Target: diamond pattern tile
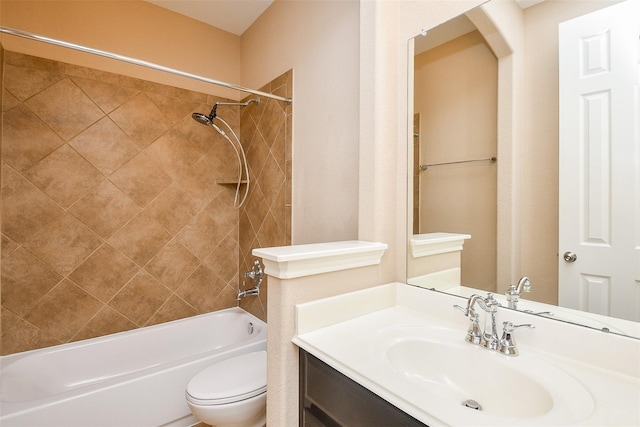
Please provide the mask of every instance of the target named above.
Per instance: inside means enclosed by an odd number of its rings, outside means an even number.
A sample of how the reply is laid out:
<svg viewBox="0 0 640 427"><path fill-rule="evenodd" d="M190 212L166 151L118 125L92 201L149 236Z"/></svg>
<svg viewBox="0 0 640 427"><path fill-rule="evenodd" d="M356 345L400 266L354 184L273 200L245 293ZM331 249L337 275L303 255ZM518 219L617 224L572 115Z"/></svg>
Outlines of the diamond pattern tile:
<svg viewBox="0 0 640 427"><path fill-rule="evenodd" d="M154 141L168 130L167 120L162 113L144 93L141 93L136 96L118 108L108 116L135 141L142 147L146 147Z"/></svg>
<svg viewBox="0 0 640 427"><path fill-rule="evenodd" d="M65 207L69 206L98 184L103 178L102 174L68 145L63 145L26 172L26 177L35 185L54 200Z"/></svg>
<svg viewBox="0 0 640 427"><path fill-rule="evenodd" d="M43 122L29 110L21 105L4 112L3 145L3 157L6 162L15 168L20 171L24 171L31 167L62 145L65 142L57 135Z"/></svg>
<svg viewBox="0 0 640 427"><path fill-rule="evenodd" d="M148 273L141 271L115 296L109 304L110 307L114 309L139 326L143 326L163 304L166 299L170 297L171 292Z"/></svg>
<svg viewBox="0 0 640 427"><path fill-rule="evenodd" d="M102 241L99 236L75 218L68 213L46 225L29 240L24 246L27 250L52 267L59 273L66 276L82 263L87 257L101 245Z"/></svg>
<svg viewBox="0 0 640 427"><path fill-rule="evenodd" d="M70 79L66 78L27 100L24 104L29 108L58 134L62 138L67 141L90 125L103 117L103 113Z"/></svg>
<svg viewBox="0 0 640 427"><path fill-rule="evenodd" d="M130 161L110 176L110 180L120 189L132 199L141 206L145 206L171 184L172 180L145 152L141 152Z"/></svg>
<svg viewBox="0 0 640 427"><path fill-rule="evenodd" d="M137 154L140 150L135 142L128 136L112 121L107 116L90 127L69 142L71 146L97 169L107 176L114 172Z"/></svg>
<svg viewBox="0 0 640 427"><path fill-rule="evenodd" d="M110 182L106 180L93 189L69 209L68 211L99 235L106 239L119 229L139 212L139 208L137 204Z"/></svg>
<svg viewBox="0 0 640 427"><path fill-rule="evenodd" d="M23 243L31 236L43 227L63 214L64 212L62 208L25 179L20 176L13 181L2 188L2 232L11 239L19 243Z"/></svg>
<svg viewBox="0 0 640 427"><path fill-rule="evenodd" d="M138 90L122 87L117 84L76 77L71 80L81 88L100 109L105 113L109 113L117 108L138 94Z"/></svg>
<svg viewBox="0 0 640 427"><path fill-rule="evenodd" d="M233 208L234 187L215 184L217 180L233 178L238 170L234 150L214 131L191 120L192 111L208 111L216 100L227 100L102 71L5 51L2 188L2 242L1 347L4 354L94 337L235 306L240 272L252 263L251 249L264 241L290 241L291 172L290 107L267 108L267 101L246 108L221 106L219 114L235 128L252 159L252 192L246 205L240 210ZM266 282L260 297L244 299L240 305L266 320ZM282 81L290 85L290 73L278 78L278 88L264 87L268 90L283 90ZM284 118L284 125L263 120L266 114ZM276 135L268 143L262 135Z"/></svg>

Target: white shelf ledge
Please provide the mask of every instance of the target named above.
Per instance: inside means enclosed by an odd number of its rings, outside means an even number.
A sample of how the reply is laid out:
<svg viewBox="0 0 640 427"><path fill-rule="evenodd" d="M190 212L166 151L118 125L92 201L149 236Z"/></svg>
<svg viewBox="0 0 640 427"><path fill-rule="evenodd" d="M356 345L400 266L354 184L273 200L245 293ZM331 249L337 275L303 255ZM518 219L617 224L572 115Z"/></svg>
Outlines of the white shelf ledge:
<svg viewBox="0 0 640 427"><path fill-rule="evenodd" d="M432 255L450 252L459 251L463 249L464 240L471 238L472 235L464 234L437 232L438 233L429 233L413 235L410 241L411 252L413 257L416 258Z"/></svg>
<svg viewBox="0 0 640 427"><path fill-rule="evenodd" d="M388 246L384 243L360 241L333 242L254 249L252 254L263 259L265 274L282 279L288 279L336 271L379 264L384 253Z"/></svg>

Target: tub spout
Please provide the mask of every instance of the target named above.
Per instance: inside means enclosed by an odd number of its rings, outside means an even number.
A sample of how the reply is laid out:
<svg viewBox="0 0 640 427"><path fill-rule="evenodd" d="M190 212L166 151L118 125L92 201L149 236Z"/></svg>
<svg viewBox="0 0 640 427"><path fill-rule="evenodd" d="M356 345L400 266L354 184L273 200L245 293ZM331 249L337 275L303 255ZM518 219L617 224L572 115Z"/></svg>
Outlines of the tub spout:
<svg viewBox="0 0 640 427"><path fill-rule="evenodd" d="M243 298L247 296L258 296L260 292L260 286L263 280L263 270L259 260L255 260L250 271L244 273L243 277L253 280L253 287L249 289L242 290L238 290L237 300L239 301ZM244 285L244 279L243 282Z"/></svg>
<svg viewBox="0 0 640 427"><path fill-rule="evenodd" d="M247 296L258 296L260 292L260 291L259 287L255 287L247 290L240 290L238 291L237 300L239 301L243 298Z"/></svg>

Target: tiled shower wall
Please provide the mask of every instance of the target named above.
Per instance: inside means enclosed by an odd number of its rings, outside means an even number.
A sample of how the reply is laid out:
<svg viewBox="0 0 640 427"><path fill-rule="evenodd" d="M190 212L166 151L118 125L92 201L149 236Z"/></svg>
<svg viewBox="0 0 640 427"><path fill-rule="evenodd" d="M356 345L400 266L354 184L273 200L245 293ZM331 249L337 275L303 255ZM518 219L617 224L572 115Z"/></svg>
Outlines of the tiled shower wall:
<svg viewBox="0 0 640 427"><path fill-rule="evenodd" d="M243 144L247 150L247 157L250 173L250 192L245 204L241 209L239 218L240 272L249 271L255 258L251 255L252 248L291 245L291 213L292 119L291 105L287 103L263 98L257 108L245 108L241 116L241 131ZM249 297L242 300L241 307L266 321L267 281L265 277L259 298ZM292 71L288 71L259 90L288 98L292 98ZM241 289L251 287L253 283L240 277Z"/></svg>
<svg viewBox="0 0 640 427"><path fill-rule="evenodd" d="M240 243L245 233L239 230L244 217L258 217L250 209L240 211L232 206L236 186L215 184L236 176L237 168L235 153L218 133L190 119L193 111L207 113L218 98L91 69L5 51L3 90L2 259L2 355L126 330L235 306L241 260ZM239 107L220 107L218 113L237 131L242 130ZM261 132L260 119L269 109L269 102L243 108L244 115L251 115L254 107L262 107L249 128ZM260 170L265 183L251 182L253 198L257 188L269 188L270 174ZM254 163L266 154L255 148ZM264 301L248 304L262 310ZM244 144L255 141L239 135ZM285 228L286 215L278 219Z"/></svg>

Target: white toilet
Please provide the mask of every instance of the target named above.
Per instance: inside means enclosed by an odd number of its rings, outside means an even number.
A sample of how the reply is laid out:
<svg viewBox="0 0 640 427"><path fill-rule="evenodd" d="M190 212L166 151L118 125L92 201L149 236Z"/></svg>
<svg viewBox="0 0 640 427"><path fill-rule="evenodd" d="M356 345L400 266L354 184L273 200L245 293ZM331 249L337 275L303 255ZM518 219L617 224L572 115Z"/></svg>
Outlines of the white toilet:
<svg viewBox="0 0 640 427"><path fill-rule="evenodd" d="M266 423L266 394L267 355L265 350L241 355L224 360L213 365L196 374L188 383L186 389L186 396L187 402L194 416L202 422L217 427L263 427Z"/></svg>

